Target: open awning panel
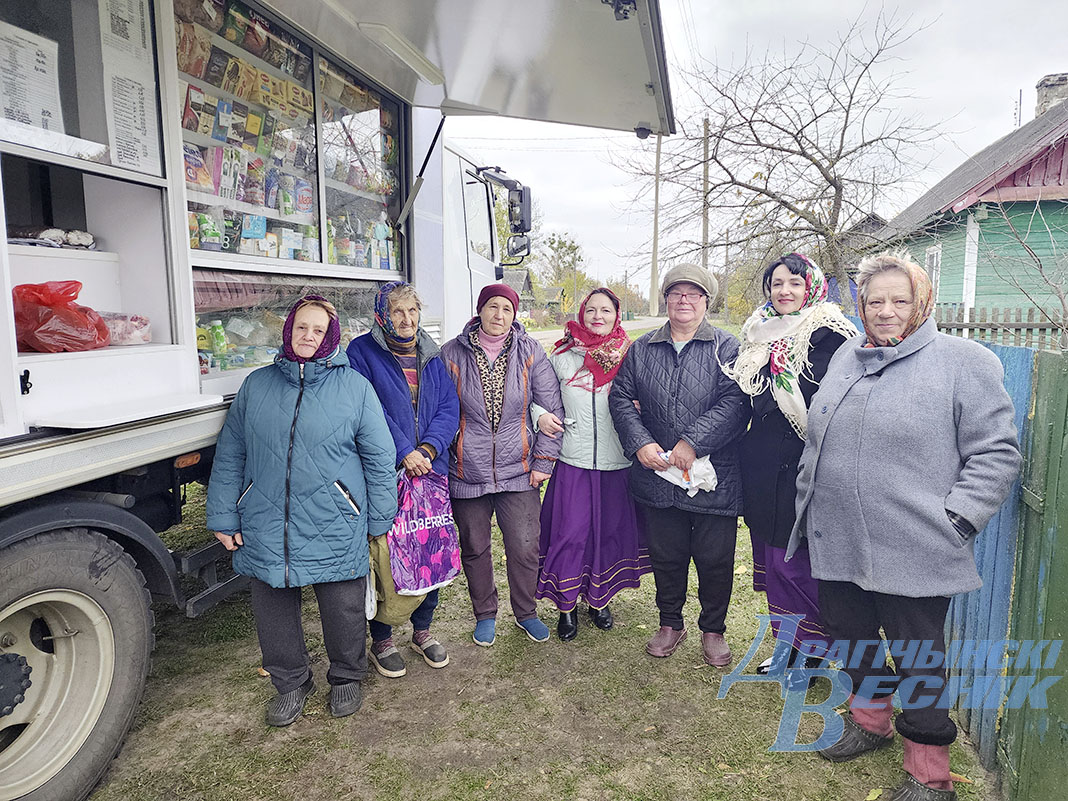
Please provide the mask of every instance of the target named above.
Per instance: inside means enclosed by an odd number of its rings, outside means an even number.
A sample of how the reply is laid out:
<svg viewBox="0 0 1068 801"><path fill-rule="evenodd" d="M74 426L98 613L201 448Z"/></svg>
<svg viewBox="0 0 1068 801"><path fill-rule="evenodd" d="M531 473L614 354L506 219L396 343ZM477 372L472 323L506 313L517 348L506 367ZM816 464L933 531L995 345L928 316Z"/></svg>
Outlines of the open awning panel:
<svg viewBox="0 0 1068 801"><path fill-rule="evenodd" d="M675 132L658 0L360 0L266 0L272 9L391 91L416 106L439 108L446 114L486 114L629 131L643 128L654 134Z"/></svg>

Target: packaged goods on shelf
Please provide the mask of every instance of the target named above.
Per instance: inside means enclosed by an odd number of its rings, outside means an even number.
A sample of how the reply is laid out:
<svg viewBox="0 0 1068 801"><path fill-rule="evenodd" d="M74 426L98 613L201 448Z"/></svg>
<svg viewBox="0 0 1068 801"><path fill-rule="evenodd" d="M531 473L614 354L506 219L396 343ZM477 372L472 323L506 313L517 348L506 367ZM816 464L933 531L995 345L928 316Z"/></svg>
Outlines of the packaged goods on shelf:
<svg viewBox="0 0 1068 801"><path fill-rule="evenodd" d="M250 11L248 25L242 45L244 49L260 58L267 46L270 32L270 23L255 11Z"/></svg>
<svg viewBox="0 0 1068 801"><path fill-rule="evenodd" d="M182 114L182 128L195 132L199 128L200 122L200 116L203 108L204 94L200 88L190 84L186 84Z"/></svg>
<svg viewBox="0 0 1068 801"><path fill-rule="evenodd" d="M214 44L211 48L210 54L202 76L204 81L217 88L221 88L231 57L227 51Z"/></svg>
<svg viewBox="0 0 1068 801"><path fill-rule="evenodd" d="M230 121L226 138L226 141L232 145L239 147L243 145L244 141L246 120L248 113L248 107L240 103L234 102L232 106Z"/></svg>
<svg viewBox="0 0 1068 801"><path fill-rule="evenodd" d="M200 248L199 223L199 216L197 212L190 211L187 213L188 221L189 247L195 250Z"/></svg>
<svg viewBox="0 0 1068 801"><path fill-rule="evenodd" d="M174 0L174 10L176 15L187 22L192 22L202 26L212 32L217 32L225 22L225 0Z"/></svg>
<svg viewBox="0 0 1068 801"><path fill-rule="evenodd" d="M241 146L248 151L256 153L263 127L264 118L262 114L250 109L247 114L245 123L244 138Z"/></svg>
<svg viewBox="0 0 1068 801"><path fill-rule="evenodd" d="M218 111L218 98L204 91L201 96L201 106L199 112L199 121L195 132L204 136L211 137L215 128L215 122Z"/></svg>
<svg viewBox="0 0 1068 801"><path fill-rule="evenodd" d="M183 147L185 167L185 178L187 186L194 190L201 191L214 192L214 186L211 175L205 165L203 153L197 146L186 143Z"/></svg>
<svg viewBox="0 0 1068 801"><path fill-rule="evenodd" d="M212 98L215 102L209 106L207 95L205 101L205 111L210 110L214 112L211 129L208 135L219 141L226 141L229 133L233 107L232 103L227 100ZM202 127L198 132L203 133Z"/></svg>
<svg viewBox="0 0 1068 801"><path fill-rule="evenodd" d="M241 45L244 41L249 23L250 13L249 9L241 3L230 0L220 35L228 41Z"/></svg>
<svg viewBox="0 0 1068 801"><path fill-rule="evenodd" d="M200 249L212 251L222 251L222 240L223 220L222 209L213 207L203 212L198 212L198 226L200 242Z"/></svg>
<svg viewBox="0 0 1068 801"><path fill-rule="evenodd" d="M222 252L237 253L241 239L243 215L239 212L228 209L223 209L223 233Z"/></svg>
<svg viewBox="0 0 1068 801"><path fill-rule="evenodd" d="M110 342L110 333L99 313L88 307L75 303L83 285L78 281L51 281L38 284L20 284L12 289L17 346L19 350L50 353L87 351L107 347Z"/></svg>
<svg viewBox="0 0 1068 801"><path fill-rule="evenodd" d="M273 113L269 112L263 117L262 124L262 128L257 146L254 151L261 156L270 156L272 152L277 120Z"/></svg>
<svg viewBox="0 0 1068 801"><path fill-rule="evenodd" d="M210 31L196 24L187 22L176 24L177 50L177 65L179 71L198 79L203 77L212 49Z"/></svg>
<svg viewBox="0 0 1068 801"><path fill-rule="evenodd" d="M151 343L152 337L150 319L142 315L100 311L100 316L108 328L111 345L134 345Z"/></svg>

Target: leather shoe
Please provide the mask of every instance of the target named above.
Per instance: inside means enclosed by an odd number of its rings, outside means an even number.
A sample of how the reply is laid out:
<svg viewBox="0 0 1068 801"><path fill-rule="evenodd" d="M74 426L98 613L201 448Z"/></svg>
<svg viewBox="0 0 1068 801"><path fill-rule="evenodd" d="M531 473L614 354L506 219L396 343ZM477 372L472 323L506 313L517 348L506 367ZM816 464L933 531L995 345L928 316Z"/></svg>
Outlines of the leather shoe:
<svg viewBox="0 0 1068 801"><path fill-rule="evenodd" d="M277 694L267 705L266 712L266 723L273 727L282 727L290 725L302 714L305 701L316 689L313 681L310 676L301 686L286 693Z"/></svg>
<svg viewBox="0 0 1068 801"><path fill-rule="evenodd" d="M589 616L594 625L598 628L606 631L612 629L614 623L614 619L610 610L607 606L602 609L596 609L591 606L589 609Z"/></svg>
<svg viewBox="0 0 1068 801"><path fill-rule="evenodd" d="M957 801L957 794L955 790L944 790L933 788L921 783L910 774L906 774L905 780L899 787L895 789L894 794L890 797L890 801Z"/></svg>
<svg viewBox="0 0 1068 801"><path fill-rule="evenodd" d="M860 726L854 719L851 712L843 715L845 727L842 735L838 741L832 745L818 751L820 756L830 761L837 762L849 761L865 753L889 746L893 740L893 736L883 736L869 731Z"/></svg>
<svg viewBox="0 0 1068 801"><path fill-rule="evenodd" d="M722 634L705 631L702 635L702 648L704 661L711 666L723 667L729 664L732 658L731 651Z"/></svg>
<svg viewBox="0 0 1068 801"><path fill-rule="evenodd" d="M561 641L566 642L574 640L578 632L577 614L575 610L565 612L560 612L557 628L558 636Z"/></svg>
<svg viewBox="0 0 1068 801"><path fill-rule="evenodd" d="M655 657L662 658L672 655L687 635L687 630L684 628L676 630L669 626L661 626L656 635L646 644L646 652Z"/></svg>

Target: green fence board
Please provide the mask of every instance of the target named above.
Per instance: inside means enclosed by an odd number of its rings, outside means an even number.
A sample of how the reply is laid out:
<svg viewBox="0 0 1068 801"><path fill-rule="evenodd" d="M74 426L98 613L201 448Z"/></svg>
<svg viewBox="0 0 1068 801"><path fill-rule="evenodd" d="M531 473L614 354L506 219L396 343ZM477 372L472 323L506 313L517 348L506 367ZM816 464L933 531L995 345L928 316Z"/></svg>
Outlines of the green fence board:
<svg viewBox="0 0 1068 801"><path fill-rule="evenodd" d="M1068 626L1068 356L1042 352L1037 356L1031 419L1031 434L1025 456L1021 533L1017 551L1015 588L1010 631L1011 640L1064 640ZM1047 709L1025 707L1005 710L998 754L1011 801L1047 801L1065 796L1065 762L1068 757L1068 686L1061 679L1046 693ZM1062 658L1054 668L1037 670L1013 666L1009 674L1019 675L1036 674L1037 679L1059 675L1068 658Z"/></svg>

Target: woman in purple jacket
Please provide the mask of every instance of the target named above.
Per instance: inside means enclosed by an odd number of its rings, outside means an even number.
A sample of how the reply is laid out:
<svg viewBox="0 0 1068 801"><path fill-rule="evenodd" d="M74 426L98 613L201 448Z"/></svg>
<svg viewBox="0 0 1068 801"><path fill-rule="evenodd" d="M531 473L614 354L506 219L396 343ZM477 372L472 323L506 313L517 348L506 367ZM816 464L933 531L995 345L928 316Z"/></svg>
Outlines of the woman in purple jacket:
<svg viewBox="0 0 1068 801"><path fill-rule="evenodd" d="M396 448L396 466L411 476L427 475L431 470L445 476L448 468L447 448L456 434L459 418L459 403L455 389L439 356L439 348L419 325L421 301L414 288L404 282L390 282L381 287L375 302L375 322L370 332L353 340L346 350L351 366L371 382L382 405ZM443 668L450 662L446 650L428 631L438 602L438 589L429 592L410 618L413 625L412 645L431 668ZM405 661L393 642L391 626L376 620L370 620L371 642L370 659L379 674L392 679L406 675Z"/></svg>
<svg viewBox="0 0 1068 801"><path fill-rule="evenodd" d="M557 377L542 347L514 320L519 296L505 284L485 286L478 299L477 312L458 337L443 345L442 357L459 393L460 403L459 431L450 451L450 493L461 546L461 555L476 621L473 639L480 646L493 645L498 601L490 549L492 516L496 513L505 548L510 599L516 622L534 642L549 639L549 629L536 617L535 594L539 554L540 485L549 478L561 445L554 432L562 429L563 410ZM537 422L547 434L531 428L529 412L532 402L547 410Z"/></svg>

